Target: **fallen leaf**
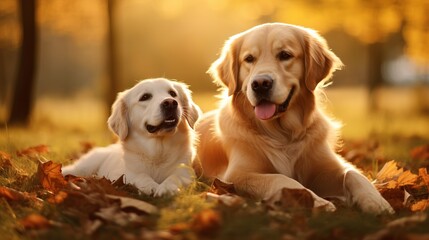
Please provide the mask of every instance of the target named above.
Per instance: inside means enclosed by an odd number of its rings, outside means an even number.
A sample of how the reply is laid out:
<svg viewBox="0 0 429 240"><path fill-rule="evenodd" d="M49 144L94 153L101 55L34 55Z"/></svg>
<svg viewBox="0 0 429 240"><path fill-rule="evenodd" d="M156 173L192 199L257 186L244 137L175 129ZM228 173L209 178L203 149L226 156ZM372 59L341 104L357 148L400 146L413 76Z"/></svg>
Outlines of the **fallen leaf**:
<svg viewBox="0 0 429 240"><path fill-rule="evenodd" d="M143 201L136 199L125 197L118 196L112 195L107 194L106 196L111 199L116 199L120 200L120 207L123 208L130 208L128 207L134 208L142 212L144 212L150 214L156 214L158 211L157 207L154 206L144 201Z"/></svg>
<svg viewBox="0 0 429 240"><path fill-rule="evenodd" d="M212 209L206 209L201 212L195 216L193 220L191 225L191 229L198 234L206 236L214 234L221 226L222 222L222 219L218 211L216 211Z"/></svg>
<svg viewBox="0 0 429 240"><path fill-rule="evenodd" d="M397 164L394 160L390 160L392 161L387 162L379 172L377 173L376 178L377 182L385 182L386 180L390 180L397 177L404 172L402 168L398 168Z"/></svg>
<svg viewBox="0 0 429 240"><path fill-rule="evenodd" d="M429 174L427 173L427 169L425 168L419 168L419 175L426 186L429 188Z"/></svg>
<svg viewBox="0 0 429 240"><path fill-rule="evenodd" d="M39 161L38 170L38 177L40 181L40 182L44 189L56 192L60 189L65 187L67 185L67 181L64 178L61 172L61 164L55 163L51 161L49 161L44 163L40 162Z"/></svg>
<svg viewBox="0 0 429 240"><path fill-rule="evenodd" d="M59 191L59 192L52 196L53 197L48 198L48 200L47 201L54 204L58 204L62 203L66 199L68 195L67 193L63 191Z"/></svg>
<svg viewBox="0 0 429 240"><path fill-rule="evenodd" d="M11 188L0 186L0 197L3 197L7 199L7 200L18 201L24 200L28 199L28 193L24 193Z"/></svg>
<svg viewBox="0 0 429 240"><path fill-rule="evenodd" d="M217 178L215 178L213 182L211 187L210 192L220 195L229 193L236 194L236 191L234 185L231 183L226 183L222 181Z"/></svg>
<svg viewBox="0 0 429 240"><path fill-rule="evenodd" d="M396 162L393 160L386 163L376 176L375 186L379 189L385 188L392 189L399 187L403 187L409 185L414 185L417 181L419 177L415 174L411 173L408 169L406 172L403 168L399 168Z"/></svg>
<svg viewBox="0 0 429 240"><path fill-rule="evenodd" d="M423 211L427 209L429 206L429 199L423 199L425 200L421 200L412 205L410 209L411 209L411 211L415 212L419 211Z"/></svg>
<svg viewBox="0 0 429 240"><path fill-rule="evenodd" d="M44 217L38 214L35 214L33 213L24 218L25 219L20 220L20 224L22 225L24 229L28 230L29 229L45 229L51 227L51 222Z"/></svg>
<svg viewBox="0 0 429 240"><path fill-rule="evenodd" d="M129 224L130 223L135 223L140 222L143 220L138 215L132 212L131 213L125 212L120 209L118 205L112 205L107 207L99 209L94 215L101 218L103 220L111 222L116 224L120 226L125 226Z"/></svg>
<svg viewBox="0 0 429 240"><path fill-rule="evenodd" d="M27 156L31 157L36 155L48 153L49 151L49 147L46 145L39 145L31 147L18 151L17 152L17 156Z"/></svg>
<svg viewBox="0 0 429 240"><path fill-rule="evenodd" d="M305 208L309 209L314 207L314 200L310 192L304 189L292 189L284 188L267 200L265 202L270 209L275 210L291 210L296 209Z"/></svg>
<svg viewBox="0 0 429 240"><path fill-rule="evenodd" d="M397 180L398 186L414 185L418 179L418 175L411 173L411 171L407 170L398 176Z"/></svg>
<svg viewBox="0 0 429 240"><path fill-rule="evenodd" d="M115 187L122 187L126 185L124 179L124 175L125 174L121 175L118 179L114 181L112 185Z"/></svg>

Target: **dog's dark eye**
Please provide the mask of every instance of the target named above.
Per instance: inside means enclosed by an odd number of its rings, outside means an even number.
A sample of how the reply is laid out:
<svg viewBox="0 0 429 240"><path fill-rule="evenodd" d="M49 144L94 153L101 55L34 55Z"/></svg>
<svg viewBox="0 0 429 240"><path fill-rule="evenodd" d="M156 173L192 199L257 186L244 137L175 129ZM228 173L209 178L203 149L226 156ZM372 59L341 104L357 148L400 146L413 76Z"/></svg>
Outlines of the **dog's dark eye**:
<svg viewBox="0 0 429 240"><path fill-rule="evenodd" d="M177 93L171 90L170 92L169 90L169 94L172 96L170 97L174 97L173 98L177 96Z"/></svg>
<svg viewBox="0 0 429 240"><path fill-rule="evenodd" d="M248 63L253 63L255 61L255 57L253 55L250 55L246 56L247 57L243 60Z"/></svg>
<svg viewBox="0 0 429 240"><path fill-rule="evenodd" d="M152 95L148 93L143 94L140 98L139 101L144 101L148 100L152 98Z"/></svg>
<svg viewBox="0 0 429 240"><path fill-rule="evenodd" d="M292 58L293 56L292 54L288 52L283 50L284 51L279 52L279 54L277 56L280 61L286 61Z"/></svg>

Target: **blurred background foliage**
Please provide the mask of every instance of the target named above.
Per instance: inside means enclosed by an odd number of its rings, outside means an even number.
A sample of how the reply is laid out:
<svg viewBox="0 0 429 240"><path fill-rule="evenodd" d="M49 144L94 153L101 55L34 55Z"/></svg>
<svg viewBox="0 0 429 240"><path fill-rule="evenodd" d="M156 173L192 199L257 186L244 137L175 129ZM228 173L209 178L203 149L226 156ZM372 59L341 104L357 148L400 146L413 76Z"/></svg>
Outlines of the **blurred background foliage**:
<svg viewBox="0 0 429 240"><path fill-rule="evenodd" d="M37 50L34 95L32 99L32 121L47 121L51 112L56 112L65 119L71 118L71 109L75 106L77 118L89 118L86 113L97 115L95 109L105 109L94 122L105 122L106 110L116 93L135 84L137 80L152 77L164 77L176 79L190 84L197 102L206 110L214 108L214 98L216 87L205 72L216 58L225 40L230 36L258 24L269 22L286 22L316 29L326 38L333 51L342 59L346 67L335 74L332 94L327 93L333 107L337 104L361 113L361 118L352 114L343 120L365 121L368 111L381 111L388 119L392 110L404 114L416 114L428 116L429 107L429 0L376 0L370 1L346 0L156 0L35 0L36 4ZM0 122L6 122L12 107L11 100L14 94L19 94L15 87L22 38L19 5L21 0L0 0ZM418 126L420 132L429 135L427 116ZM62 102L66 107L54 107ZM72 104L65 102L72 100Z"/></svg>

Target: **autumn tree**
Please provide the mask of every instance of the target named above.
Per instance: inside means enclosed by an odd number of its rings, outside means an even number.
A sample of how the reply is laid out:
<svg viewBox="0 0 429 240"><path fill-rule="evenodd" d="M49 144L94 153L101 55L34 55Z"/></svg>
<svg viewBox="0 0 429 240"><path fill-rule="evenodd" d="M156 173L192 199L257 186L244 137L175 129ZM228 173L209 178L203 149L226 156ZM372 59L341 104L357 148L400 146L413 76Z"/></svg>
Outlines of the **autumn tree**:
<svg viewBox="0 0 429 240"><path fill-rule="evenodd" d="M274 0L270 1L256 0L247 1L241 0L228 3L228 7L246 10L246 15L264 22L268 15L270 20L291 23L313 28L323 33L339 29L354 37L367 46L368 56L368 73L366 82L370 93L374 93L379 86L384 82L383 75L381 71L384 58L384 53L382 47L387 38L394 34L400 34L405 43L404 51L417 65L422 76L428 75L429 63L429 16L429 0L409 0L405 1L387 0L362 1L356 0L325 0L303 1L290 1ZM374 108L375 103L374 94L370 94L370 108Z"/></svg>
<svg viewBox="0 0 429 240"><path fill-rule="evenodd" d="M22 38L18 68L17 75L9 120L9 124L28 124L30 118L35 82L35 78L37 50L37 37L36 14L36 0L20 0L20 12L22 27Z"/></svg>
<svg viewBox="0 0 429 240"><path fill-rule="evenodd" d="M118 74L118 57L116 53L117 40L116 36L115 25L115 12L117 1L115 0L107 0L107 15L108 19L107 28L107 61L108 83L108 88L106 92L107 98L107 106L110 112L110 107L115 100L117 92L119 92L120 88L120 84Z"/></svg>

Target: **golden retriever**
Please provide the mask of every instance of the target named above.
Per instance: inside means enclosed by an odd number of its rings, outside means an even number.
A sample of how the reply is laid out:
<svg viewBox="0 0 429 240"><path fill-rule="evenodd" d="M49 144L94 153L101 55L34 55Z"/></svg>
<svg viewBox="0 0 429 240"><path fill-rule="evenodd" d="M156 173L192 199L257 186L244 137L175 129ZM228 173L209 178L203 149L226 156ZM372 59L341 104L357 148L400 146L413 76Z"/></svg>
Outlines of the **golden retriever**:
<svg viewBox="0 0 429 240"><path fill-rule="evenodd" d="M118 94L117 98L112 107L112 113L108 120L108 124L112 132L119 136L119 142L103 148L95 148L73 164L62 169L64 175L71 174L79 176L103 176L111 180L116 180L123 175L125 182L135 185L142 193L158 196L176 193L181 186L185 186L192 182L193 171L190 165L195 155L195 143L196 137L193 128L201 112L198 106L192 102L190 90L185 84L161 78L141 81L132 88Z"/></svg>
<svg viewBox="0 0 429 240"><path fill-rule="evenodd" d="M324 39L313 30L297 26L279 23L271 23L258 26L233 36L227 41L218 59L213 63L208 71L217 83L227 91L227 95L219 109L207 113L197 122L196 129L201 138L197 153L201 165L200 170L206 177L217 177L224 181L233 183L237 191L258 199L278 198L282 188L297 189L305 189L310 192L314 200L314 207L320 207L330 211L335 210L335 205L321 197L342 196L350 203L358 205L363 211L372 213L393 212L392 208L368 180L358 170L335 153L336 141L335 123L325 115L318 106L316 98L321 86L328 80L334 71L342 66L340 59L329 49Z"/></svg>

